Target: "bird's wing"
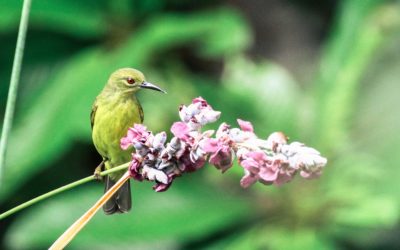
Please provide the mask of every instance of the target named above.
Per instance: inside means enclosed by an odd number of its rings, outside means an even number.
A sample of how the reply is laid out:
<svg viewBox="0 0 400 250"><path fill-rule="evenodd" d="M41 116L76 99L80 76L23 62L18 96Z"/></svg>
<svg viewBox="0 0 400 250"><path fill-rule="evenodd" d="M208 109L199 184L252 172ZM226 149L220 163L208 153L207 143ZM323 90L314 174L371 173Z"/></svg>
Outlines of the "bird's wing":
<svg viewBox="0 0 400 250"><path fill-rule="evenodd" d="M97 107L97 99L96 99L92 106L92 109L90 114L91 128L93 129L95 118L96 113L98 105Z"/></svg>

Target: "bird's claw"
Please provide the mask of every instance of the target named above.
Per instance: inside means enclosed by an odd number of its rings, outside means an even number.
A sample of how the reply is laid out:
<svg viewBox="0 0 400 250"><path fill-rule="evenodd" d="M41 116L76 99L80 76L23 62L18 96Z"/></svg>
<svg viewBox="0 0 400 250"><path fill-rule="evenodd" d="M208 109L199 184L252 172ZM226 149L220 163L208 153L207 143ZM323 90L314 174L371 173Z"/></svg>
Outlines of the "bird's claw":
<svg viewBox="0 0 400 250"><path fill-rule="evenodd" d="M97 166L94 172L94 179L98 181L103 181L103 176L101 175L102 169L104 165L104 161L100 163L99 166Z"/></svg>
<svg viewBox="0 0 400 250"><path fill-rule="evenodd" d="M100 175L101 171L97 171L97 168L94 173L94 179L98 181L103 181L103 176Z"/></svg>

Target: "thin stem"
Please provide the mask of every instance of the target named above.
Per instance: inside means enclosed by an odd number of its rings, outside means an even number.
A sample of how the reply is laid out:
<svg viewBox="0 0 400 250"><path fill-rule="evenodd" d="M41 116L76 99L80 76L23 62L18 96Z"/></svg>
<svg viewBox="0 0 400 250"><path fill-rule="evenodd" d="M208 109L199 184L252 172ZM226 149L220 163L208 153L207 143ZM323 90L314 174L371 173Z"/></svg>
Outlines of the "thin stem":
<svg viewBox="0 0 400 250"><path fill-rule="evenodd" d="M24 0L23 5L20 24L18 34L16 47L15 52L9 89L7 102L3 124L3 128L0 141L0 187L1 185L2 177L5 161L6 149L8 140L8 136L11 130L14 113L18 87L25 44L27 27L28 26L29 14L31 4L31 0Z"/></svg>
<svg viewBox="0 0 400 250"><path fill-rule="evenodd" d="M41 201L51 197L57 194L73 188L82 184L86 183L90 181L95 180L95 176L93 175L92 175L74 182L61 187L44 194L17 206L1 214L0 215L0 220L1 220L13 214L34 204ZM130 162L129 162L113 168L109 170L104 171L99 174L102 176L104 176L114 172L121 171L127 169L129 166Z"/></svg>

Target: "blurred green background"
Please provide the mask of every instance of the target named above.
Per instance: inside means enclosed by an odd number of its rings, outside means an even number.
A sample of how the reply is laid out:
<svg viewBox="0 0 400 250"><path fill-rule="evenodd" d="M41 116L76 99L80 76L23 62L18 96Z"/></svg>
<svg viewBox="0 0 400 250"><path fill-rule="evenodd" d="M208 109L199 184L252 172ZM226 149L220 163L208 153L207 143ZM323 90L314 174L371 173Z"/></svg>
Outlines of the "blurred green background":
<svg viewBox="0 0 400 250"><path fill-rule="evenodd" d="M267 137L273 131L283 131L294 141L298 140L318 149L329 161L321 179L309 181L299 178L282 187L256 185L244 191L240 187L241 169L237 166L223 175L211 167L206 167L197 173L178 178L167 193L153 193L150 183L133 183L133 207L132 213L118 216L106 216L100 212L72 242L67 249L400 249L400 194L399 190L400 106L400 5L397 1L351 0L344 1L288 0L166 1L150 0L134 1L90 0L80 1L58 0L33 0L14 126L10 138L4 179L0 192L0 212L4 211L45 192L91 174L101 159L92 145L89 118L91 105L112 71L127 66L141 69L149 80L168 90L168 96L142 90L139 97L145 110L145 124L154 131L168 130L172 122L178 119L177 106L201 95L223 114L220 120L233 124L237 118L253 121L258 135ZM10 217L0 222L0 249L45 249L101 196L104 186L100 183L92 182L56 196ZM3 117L22 1L0 0L0 116Z"/></svg>

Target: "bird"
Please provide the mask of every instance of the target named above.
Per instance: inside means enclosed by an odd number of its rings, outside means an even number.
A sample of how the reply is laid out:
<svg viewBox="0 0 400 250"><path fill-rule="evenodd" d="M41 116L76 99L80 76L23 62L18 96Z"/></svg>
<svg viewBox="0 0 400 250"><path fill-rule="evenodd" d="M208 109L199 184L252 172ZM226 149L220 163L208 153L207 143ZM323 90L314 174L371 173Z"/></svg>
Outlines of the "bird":
<svg viewBox="0 0 400 250"><path fill-rule="evenodd" d="M92 138L94 146L103 159L99 166L95 169L94 178L101 180L100 172L105 168L107 170L130 161L132 152L128 150L122 150L120 146L120 139L127 134L128 128L135 124L142 123L144 118L144 113L139 101L135 94L142 89L150 89L166 93L166 92L156 85L146 81L144 74L137 69L129 68L121 68L112 73L103 89L94 101L90 115L92 131ZM130 211L132 205L130 185L129 180L118 190L116 194L103 205L103 210L105 214L110 215L116 213L125 213ZM124 173L122 172L116 172L108 175L104 178L105 187L104 192L111 188Z"/></svg>

